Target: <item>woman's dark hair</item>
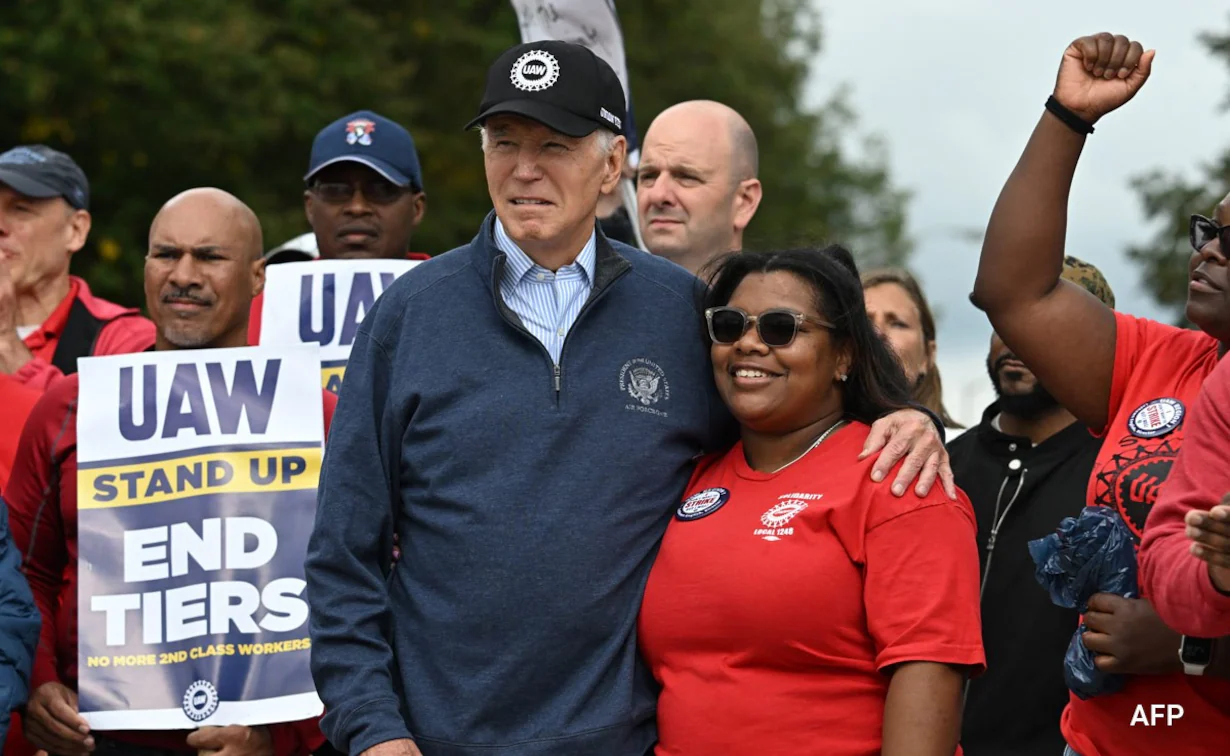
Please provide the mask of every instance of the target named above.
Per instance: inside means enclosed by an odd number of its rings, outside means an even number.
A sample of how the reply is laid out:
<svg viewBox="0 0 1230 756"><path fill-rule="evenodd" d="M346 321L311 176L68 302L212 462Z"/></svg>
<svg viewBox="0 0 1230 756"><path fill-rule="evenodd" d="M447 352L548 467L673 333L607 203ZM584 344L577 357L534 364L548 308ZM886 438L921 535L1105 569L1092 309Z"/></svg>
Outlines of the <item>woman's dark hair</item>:
<svg viewBox="0 0 1230 756"><path fill-rule="evenodd" d="M757 252L737 252L714 260L702 273L710 285L703 295L703 308L727 305L739 284L749 275L784 272L792 274L809 284L815 293L815 306L818 313L835 326L830 332L834 348L850 347L852 361L848 380L842 386L843 405L846 417L869 424L886 414L909 406L911 390L898 359L878 334L866 313L863 290L856 264L850 251L838 245L831 245L821 249L812 248Z"/></svg>

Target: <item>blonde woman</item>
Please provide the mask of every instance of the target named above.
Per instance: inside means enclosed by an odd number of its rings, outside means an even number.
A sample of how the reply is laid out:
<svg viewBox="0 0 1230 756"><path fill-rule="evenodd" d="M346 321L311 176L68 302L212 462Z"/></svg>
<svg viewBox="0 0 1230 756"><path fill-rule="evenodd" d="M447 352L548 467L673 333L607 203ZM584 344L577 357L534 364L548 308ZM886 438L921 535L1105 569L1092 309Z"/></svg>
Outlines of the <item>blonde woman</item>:
<svg viewBox="0 0 1230 756"><path fill-rule="evenodd" d="M882 268L868 271L862 275L865 304L868 316L900 360L912 390L912 399L938 416L948 431L948 440L952 440L965 427L953 419L944 407L941 377L936 361L936 325L931 309L916 279L903 269Z"/></svg>

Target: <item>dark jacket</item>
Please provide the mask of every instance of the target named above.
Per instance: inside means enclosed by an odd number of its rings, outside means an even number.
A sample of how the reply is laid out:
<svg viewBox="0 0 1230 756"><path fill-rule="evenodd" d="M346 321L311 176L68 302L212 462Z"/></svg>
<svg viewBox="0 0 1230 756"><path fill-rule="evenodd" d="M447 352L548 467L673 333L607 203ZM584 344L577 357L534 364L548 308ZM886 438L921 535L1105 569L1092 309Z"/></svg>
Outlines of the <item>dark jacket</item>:
<svg viewBox="0 0 1230 756"><path fill-rule="evenodd" d="M40 616L35 607L32 593L22 572L20 553L13 543L8 524L8 508L4 500L0 498L0 751L9 730L11 712L25 704L29 691L31 670L40 630Z"/></svg>
<svg viewBox="0 0 1230 756"><path fill-rule="evenodd" d="M694 458L733 439L730 415L716 392L698 310L698 280L673 263L598 236L593 291L566 337L559 366L505 303L499 288L506 256L492 241L493 213L471 243L422 263L395 280L365 317L353 346L322 470L318 512L307 560L313 675L327 711L322 725L332 743L352 754L389 739L413 737L425 756L644 756L655 741L656 689L636 649L636 619L648 572L667 523L688 482ZM391 575L386 575L393 528L400 538L401 555Z"/></svg>
<svg viewBox="0 0 1230 756"><path fill-rule="evenodd" d="M1029 541L1052 533L1064 517L1078 515L1084 505L1087 486L1101 442L1077 421L1033 448L1028 438L1009 436L991 426L1000 409L993 403L986 411L980 424L956 439L948 446L956 484L968 494L977 518L982 574L982 622L988 672L970 682L963 721L962 746L967 756L1057 756L1066 747L1058 723L1069 696L1063 677L1064 654L1079 621L1077 611L1056 607L1034 577L1035 567L1026 547Z"/></svg>

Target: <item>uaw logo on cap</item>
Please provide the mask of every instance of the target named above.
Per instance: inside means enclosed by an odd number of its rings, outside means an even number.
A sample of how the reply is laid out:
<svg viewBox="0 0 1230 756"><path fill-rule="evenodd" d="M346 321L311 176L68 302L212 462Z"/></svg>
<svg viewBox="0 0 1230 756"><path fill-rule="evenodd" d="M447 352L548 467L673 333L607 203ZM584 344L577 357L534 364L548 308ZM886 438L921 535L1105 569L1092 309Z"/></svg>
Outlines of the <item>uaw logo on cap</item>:
<svg viewBox="0 0 1230 756"><path fill-rule="evenodd" d="M556 58L549 53L539 50L534 50L521 55L512 66L510 78L513 85L520 90L532 92L541 91L547 89L556 83L560 74L560 67Z"/></svg>
<svg viewBox="0 0 1230 756"><path fill-rule="evenodd" d="M219 704L219 696L215 687L209 681L199 680L189 686L184 695L182 705L185 715L194 722L202 722L216 712Z"/></svg>
<svg viewBox="0 0 1230 756"><path fill-rule="evenodd" d="M358 144L369 147L372 143L372 134L375 129L375 124L371 120L363 119L346 122L346 142L351 145Z"/></svg>
<svg viewBox="0 0 1230 756"><path fill-rule="evenodd" d="M696 520L711 514L719 509L729 500L730 494L728 489L717 487L703 490L687 498L677 509L676 518L685 521Z"/></svg>
<svg viewBox="0 0 1230 756"><path fill-rule="evenodd" d="M1183 422L1185 411L1183 404L1175 398L1160 398L1145 403L1134 411L1128 421L1128 429L1133 435L1143 438L1156 438L1171 432Z"/></svg>

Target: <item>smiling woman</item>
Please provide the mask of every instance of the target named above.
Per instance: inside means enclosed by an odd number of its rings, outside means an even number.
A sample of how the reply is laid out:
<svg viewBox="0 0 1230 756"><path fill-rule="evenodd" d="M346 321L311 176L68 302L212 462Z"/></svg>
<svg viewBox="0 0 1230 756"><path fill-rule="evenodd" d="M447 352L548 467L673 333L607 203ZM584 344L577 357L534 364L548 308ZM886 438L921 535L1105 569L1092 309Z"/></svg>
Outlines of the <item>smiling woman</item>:
<svg viewBox="0 0 1230 756"><path fill-rule="evenodd" d="M662 690L658 706L659 754L718 753L953 754L957 749L961 689L966 675L983 667L978 599L978 564L971 507L962 493L955 502L941 494L892 496L886 483L871 482L867 461L855 461L875 418L907 404L910 388L899 363L867 317L857 270L848 250L829 249L739 253L719 260L704 301L715 383L721 396L741 426L741 440L731 450L702 459L662 543L647 586L639 625L642 649Z"/></svg>

